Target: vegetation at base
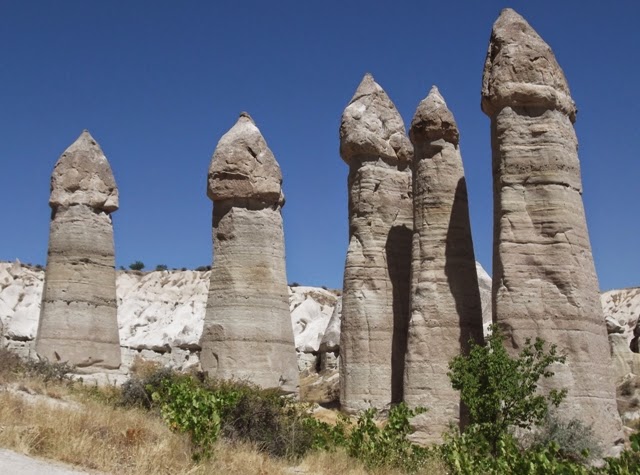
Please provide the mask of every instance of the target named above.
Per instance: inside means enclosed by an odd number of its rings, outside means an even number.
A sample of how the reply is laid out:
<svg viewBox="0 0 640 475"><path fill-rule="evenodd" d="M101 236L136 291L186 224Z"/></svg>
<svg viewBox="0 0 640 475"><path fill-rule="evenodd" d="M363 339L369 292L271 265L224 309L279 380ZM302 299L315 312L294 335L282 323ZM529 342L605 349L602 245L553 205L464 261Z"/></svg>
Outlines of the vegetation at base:
<svg viewBox="0 0 640 475"><path fill-rule="evenodd" d="M449 375L453 388L460 391L461 399L467 408L473 430L483 435L491 446L493 453L497 453L497 444L511 428L516 427L527 430L543 421L547 414L549 406L557 407L566 395L566 390L553 389L544 395L537 392L539 378L551 378L554 373L548 368L555 363L565 363L566 357L558 354L557 348L554 344L545 352L545 342L538 338L532 343L530 339L526 339L524 347L516 358L509 357L503 343L504 338L497 326L492 326L491 333L484 346L471 341L469 355L460 355L451 360Z"/></svg>
<svg viewBox="0 0 640 475"><path fill-rule="evenodd" d="M175 467L184 467L184 473L227 473L219 469L228 457L245 447L243 457L259 457L273 468L259 473L286 473L282 468L295 464L316 473L398 474L479 474L640 475L640 435L631 435L631 444L618 458L604 459L599 466L592 466L591 461L599 458L600 450L589 427L576 420L563 421L553 409L564 393L538 399L537 384L541 378L551 377L549 366L559 355L543 343L531 343L515 358L502 350L499 335L487 340L492 352L472 346L466 361L454 360L451 364L452 380L458 370L461 394L473 417L464 432L450 431L441 445L424 448L410 443L411 419L424 411L397 404L385 416L369 409L354 419L339 414L334 424L316 419L309 407L276 390L266 390L245 382L208 379L200 373L182 374L152 363L137 362L134 366L134 376L120 388L89 386L68 377L69 367L44 361L25 363L7 350L0 349L0 383L19 382L19 386L59 399L65 394L81 401L86 413L76 405L68 409L42 406L30 410L21 399L7 392L3 397L5 409L0 408L0 445L19 447L26 443L34 453L76 461L89 468L125 473L152 473L147 467L158 467L148 455L150 449L165 450L167 473L183 473ZM86 446L88 451L70 453L59 441L65 438L67 433L80 446ZM91 465L97 449L105 454L112 449L118 464L110 465L109 457L102 458L99 464ZM474 399L480 394L474 390L463 390L470 384L476 388L483 385L492 404ZM82 433L95 418L95 433L107 434L107 442ZM505 368L517 368L518 377L494 378ZM67 415L51 416L42 411L72 411ZM519 404L507 403L514 393L520 398ZM27 417L30 429L23 429L21 419ZM194 461L184 461L185 449ZM52 417L58 417L61 422L52 425ZM336 472L335 460L343 471ZM507 426L502 422L507 419L513 422ZM527 429L514 432L514 427Z"/></svg>
<svg viewBox="0 0 640 475"><path fill-rule="evenodd" d="M432 452L428 449L411 443L407 437L411 432L410 419L427 411L423 408L411 410L403 402L390 409L387 420L383 425L379 425L376 421L377 410L373 409L368 409L361 414L355 424L345 416L339 417L338 422L332 426L326 423L310 418L307 422L315 431L314 448L331 451L340 448L345 448L348 455L361 461L370 469L386 467L397 468L410 473L418 471L425 467L433 458Z"/></svg>

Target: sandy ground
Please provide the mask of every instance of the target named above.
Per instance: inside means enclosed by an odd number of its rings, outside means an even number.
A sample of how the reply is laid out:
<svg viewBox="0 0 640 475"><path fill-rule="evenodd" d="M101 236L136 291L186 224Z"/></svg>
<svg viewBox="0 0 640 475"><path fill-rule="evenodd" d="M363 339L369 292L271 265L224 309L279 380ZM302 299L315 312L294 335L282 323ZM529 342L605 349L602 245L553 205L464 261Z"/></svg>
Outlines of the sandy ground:
<svg viewBox="0 0 640 475"><path fill-rule="evenodd" d="M88 475L88 472L83 472L75 470L74 468L57 462L34 458L4 449L0 449L0 474L7 475Z"/></svg>

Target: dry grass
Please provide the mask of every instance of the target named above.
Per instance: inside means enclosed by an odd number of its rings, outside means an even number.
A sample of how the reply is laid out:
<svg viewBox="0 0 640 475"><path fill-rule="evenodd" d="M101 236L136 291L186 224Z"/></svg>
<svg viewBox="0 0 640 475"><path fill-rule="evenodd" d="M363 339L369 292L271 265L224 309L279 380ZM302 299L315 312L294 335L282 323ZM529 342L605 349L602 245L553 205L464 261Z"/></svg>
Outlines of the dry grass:
<svg viewBox="0 0 640 475"><path fill-rule="evenodd" d="M294 467L291 462L272 458L245 444L229 444L223 441L218 442L211 460L198 464L192 460L190 442L186 436L171 432L159 418L144 410L116 408L85 397L80 393L81 404L67 401L79 393L62 384L44 384L37 380L23 380L14 387L25 394L37 395L36 399L0 389L0 445L22 453L56 460L99 472L133 475L164 474L294 475L368 475L401 475L400 471L385 469L367 471L361 462L349 457L343 452L313 452ZM420 473L435 475L446 473L441 467L434 465Z"/></svg>
<svg viewBox="0 0 640 475"><path fill-rule="evenodd" d="M227 474L285 474L287 467L283 462L271 459L246 445L235 445L231 447L222 443L218 444L212 461L201 464L194 463L191 458L190 444L187 437L170 432L161 420L141 410L111 408L95 402L89 402L83 405L80 410L53 406L43 401L37 403L29 402L14 394L3 391L0 395L0 445L23 453L52 459L86 468L103 472L123 474L195 474L214 473Z"/></svg>

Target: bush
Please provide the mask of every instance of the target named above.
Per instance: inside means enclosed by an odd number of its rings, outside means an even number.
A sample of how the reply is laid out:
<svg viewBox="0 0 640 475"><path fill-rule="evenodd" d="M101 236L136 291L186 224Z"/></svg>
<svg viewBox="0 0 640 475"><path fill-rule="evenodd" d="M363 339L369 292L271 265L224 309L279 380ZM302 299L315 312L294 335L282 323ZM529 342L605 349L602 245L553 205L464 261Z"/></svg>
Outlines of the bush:
<svg viewBox="0 0 640 475"><path fill-rule="evenodd" d="M203 272L204 271L210 271L212 267L209 265L207 266L200 266L195 269L197 271Z"/></svg>
<svg viewBox="0 0 640 475"><path fill-rule="evenodd" d="M333 450L338 447L344 447L351 457L361 460L369 469L384 468L397 468L407 472L414 472L424 467L434 455L430 450L416 445L410 442L407 437L411 431L410 422L411 418L426 411L424 408L410 409L402 403L391 408L386 423L380 428L376 421L377 410L369 409L360 415L355 425L345 416L341 416L335 426L314 419L310 419L307 424L312 427L315 435L314 442L314 448L326 450Z"/></svg>
<svg viewBox="0 0 640 475"><path fill-rule="evenodd" d="M584 463L601 457L603 452L599 444L591 427L577 419L573 419L566 421L560 418L556 411L550 411L543 422L533 436L531 445L539 447L544 447L548 446L552 443L556 444L559 452L563 459Z"/></svg>
<svg viewBox="0 0 640 475"><path fill-rule="evenodd" d="M39 357L37 360L31 359L26 361L24 364L25 371L27 375L41 378L46 383L51 381L56 382L71 381L69 373L73 372L74 367L66 362L59 363L57 362L50 362L48 359Z"/></svg>
<svg viewBox="0 0 640 475"><path fill-rule="evenodd" d="M194 459L199 460L210 456L220 431L220 418L218 412L218 406L219 402L213 394L197 384L192 378L187 377L176 380L163 379L161 390L152 394L153 401L161 405L161 413L164 420L173 431L188 433L192 442Z"/></svg>
<svg viewBox="0 0 640 475"><path fill-rule="evenodd" d="M130 269L136 271L140 271L144 269L145 268L145 264L141 261L136 261L132 263L129 266Z"/></svg>
<svg viewBox="0 0 640 475"><path fill-rule="evenodd" d="M206 384L218 400L221 419L221 428L223 436L229 440L248 442L256 446L259 450L272 456L296 459L304 455L312 448L314 439L312 429L305 423L311 416L306 413L305 408L282 394L278 389L262 389L250 383L234 381L209 380Z"/></svg>
<svg viewBox="0 0 640 475"><path fill-rule="evenodd" d="M486 438L492 448L492 452L496 454L498 441L506 435L511 427L529 429L534 425L539 423L546 417L549 405L557 407L566 394L566 390L552 390L546 395L537 393L537 384L541 377L548 378L555 374L548 369L552 363L564 363L566 356L559 355L555 345L551 345L548 351L544 351L545 342L538 338L533 344L527 339L524 347L517 358L510 357L503 344L503 337L498 328L494 326L485 346L471 341L469 354L455 357L449 364L450 371L448 374L454 388L460 391L462 401L468 409L471 423L476 431Z"/></svg>
<svg viewBox="0 0 640 475"><path fill-rule="evenodd" d="M169 267L163 264L159 264L161 265L157 265L155 269L157 271L167 271Z"/></svg>

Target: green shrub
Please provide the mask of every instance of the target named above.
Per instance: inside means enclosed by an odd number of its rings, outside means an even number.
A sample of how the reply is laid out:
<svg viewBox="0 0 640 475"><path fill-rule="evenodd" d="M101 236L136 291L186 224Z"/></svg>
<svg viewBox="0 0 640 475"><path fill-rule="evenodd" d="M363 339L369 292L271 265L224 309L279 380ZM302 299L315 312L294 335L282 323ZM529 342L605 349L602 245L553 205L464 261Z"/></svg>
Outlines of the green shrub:
<svg viewBox="0 0 640 475"><path fill-rule="evenodd" d="M132 263L129 266L130 269L136 271L140 271L144 269L145 265L142 261L136 261Z"/></svg>
<svg viewBox="0 0 640 475"><path fill-rule="evenodd" d="M218 401L214 395L196 383L192 378L187 377L176 380L164 379L161 390L152 394L153 401L160 404L163 419L172 430L189 434L193 447L193 457L197 460L210 457L220 431L220 418L218 412Z"/></svg>
<svg viewBox="0 0 640 475"><path fill-rule="evenodd" d="M593 473L603 473L609 475L640 475L640 432L630 435L630 447L622 452L618 458L609 458L605 459L605 465L601 471L596 471Z"/></svg>
<svg viewBox="0 0 640 475"><path fill-rule="evenodd" d="M397 468L410 473L421 470L434 455L430 450L411 443L407 438L411 431L410 422L411 418L426 411L424 408L410 409L402 403L391 408L386 422L380 427L376 421L377 410L369 409L360 415L355 425L349 419L344 416L339 417L336 425L332 426L326 423L311 419L306 423L313 428L314 436L314 447L323 450L334 450L339 447L343 447L350 456L363 462L368 469L386 468Z"/></svg>
<svg viewBox="0 0 640 475"><path fill-rule="evenodd" d="M549 405L557 407L566 394L566 390L551 390L546 396L537 392L539 378L549 378L554 374L548 367L554 363L564 363L566 356L559 355L555 345L551 345L548 351L545 351L545 342L539 338L532 344L528 338L524 347L517 357L511 358L503 345L503 337L498 328L494 326L485 346L471 341L469 354L455 357L449 364L450 371L448 374L454 388L460 391L462 401L469 410L470 422L488 441L495 455L498 441L506 435L511 427L529 429L543 420L547 414Z"/></svg>
<svg viewBox="0 0 640 475"><path fill-rule="evenodd" d="M163 264L159 264L161 265L157 265L155 269L157 271L167 271L169 267Z"/></svg>
<svg viewBox="0 0 640 475"><path fill-rule="evenodd" d="M307 414L306 408L286 397L277 389L262 389L250 383L235 381L210 380L205 383L219 401L219 413L221 417L221 429L223 437L232 441L243 441L252 443L261 451L275 457L282 457L296 459L304 455L312 448L314 439L312 429L306 422L311 416Z"/></svg>
<svg viewBox="0 0 640 475"><path fill-rule="evenodd" d="M151 409L154 403L153 398L154 393L162 394L166 387L165 381L176 381L181 377L170 368L158 367L150 371L142 377L135 376L130 378L122 385L119 405L127 407L139 407Z"/></svg>

